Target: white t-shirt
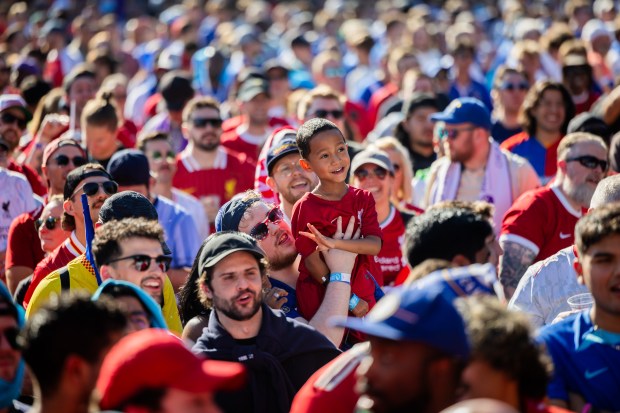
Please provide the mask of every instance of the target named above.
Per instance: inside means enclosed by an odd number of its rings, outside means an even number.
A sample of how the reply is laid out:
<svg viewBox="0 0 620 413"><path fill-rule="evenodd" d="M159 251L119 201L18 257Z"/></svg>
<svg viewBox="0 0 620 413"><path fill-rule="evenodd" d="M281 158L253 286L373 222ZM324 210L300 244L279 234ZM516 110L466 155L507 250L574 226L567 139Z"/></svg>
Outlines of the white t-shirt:
<svg viewBox="0 0 620 413"><path fill-rule="evenodd" d="M31 187L24 175L16 172L10 171L4 168L0 168L0 188L3 188L0 192L0 251L5 251L7 246L7 240L9 228L13 220L20 214L33 211L37 205L35 201Z"/></svg>
<svg viewBox="0 0 620 413"><path fill-rule="evenodd" d="M573 267L575 256L572 245L559 251L555 254L530 266L520 281L515 292L508 305L508 309L522 311L528 315L533 328L537 329L552 322L560 312L571 311L566 299L574 295L588 292L587 287L578 283L577 274Z"/></svg>

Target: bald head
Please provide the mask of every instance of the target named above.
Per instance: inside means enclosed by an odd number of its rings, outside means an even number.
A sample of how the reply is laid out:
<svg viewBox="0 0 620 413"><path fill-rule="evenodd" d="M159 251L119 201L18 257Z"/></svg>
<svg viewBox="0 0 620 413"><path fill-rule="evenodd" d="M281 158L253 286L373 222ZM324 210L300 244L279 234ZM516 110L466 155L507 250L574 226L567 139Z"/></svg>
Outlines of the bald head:
<svg viewBox="0 0 620 413"><path fill-rule="evenodd" d="M453 405L441 411L440 413L517 413L518 411L510 405L500 401L492 399L473 399L469 400L466 400Z"/></svg>
<svg viewBox="0 0 620 413"><path fill-rule="evenodd" d="M618 175L613 175L603 179L598 184L590 202L590 210L597 208L610 203L619 202L620 200L620 174Z"/></svg>

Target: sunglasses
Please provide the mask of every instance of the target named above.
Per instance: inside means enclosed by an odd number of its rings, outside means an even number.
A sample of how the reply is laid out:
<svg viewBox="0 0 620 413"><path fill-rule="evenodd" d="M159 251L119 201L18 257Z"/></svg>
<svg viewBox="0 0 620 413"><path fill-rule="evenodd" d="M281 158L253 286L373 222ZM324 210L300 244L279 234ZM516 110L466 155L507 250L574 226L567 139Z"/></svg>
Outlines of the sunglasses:
<svg viewBox="0 0 620 413"><path fill-rule="evenodd" d="M70 160L76 168L83 165L87 163L87 159L81 156L78 156L71 158L65 155L59 155L54 158L57 166L66 166L69 164Z"/></svg>
<svg viewBox="0 0 620 413"><path fill-rule="evenodd" d="M250 231L249 235L258 241L264 240L269 234L269 229L267 223L270 222L276 224L283 220L283 212L277 207L273 207L268 213L265 219L261 222L255 225Z"/></svg>
<svg viewBox="0 0 620 413"><path fill-rule="evenodd" d="M512 91L516 90L525 91L529 89L529 85L527 82L513 83L506 82L501 85L500 88L502 90Z"/></svg>
<svg viewBox="0 0 620 413"><path fill-rule="evenodd" d="M142 272L146 272L151 266L151 262L154 260L161 271L165 273L169 270L172 259L172 257L168 256L161 255L156 257L151 257L147 255L140 254L132 255L131 256L123 257L108 261L111 263L126 260L133 260L132 264L137 271Z"/></svg>
<svg viewBox="0 0 620 413"><path fill-rule="evenodd" d="M344 72L342 69L338 68L326 68L324 71L324 75L327 77L331 78L340 77L344 76Z"/></svg>
<svg viewBox="0 0 620 413"><path fill-rule="evenodd" d="M4 329L1 333L7 340L11 348L15 350L19 350L20 348L19 344L17 342L17 337L19 333L19 329L15 327L11 327Z"/></svg>
<svg viewBox="0 0 620 413"><path fill-rule="evenodd" d="M25 129L27 125L27 123L26 119L22 118L20 118L10 113L6 112L0 116L2 123L6 124L10 124L17 123L18 127L21 129Z"/></svg>
<svg viewBox="0 0 620 413"><path fill-rule="evenodd" d="M574 162L574 161L578 162L583 166L589 169L593 170L600 166L603 172L606 172L608 167L608 161L599 159L593 156L587 155L578 157L565 159L568 162Z"/></svg>
<svg viewBox="0 0 620 413"><path fill-rule="evenodd" d="M218 118L193 118L191 121L194 127L199 128L203 128L207 126L207 125L211 125L214 128L220 128L223 122L222 119Z"/></svg>
<svg viewBox="0 0 620 413"><path fill-rule="evenodd" d="M395 172L399 172L401 168L399 164L393 163L393 166L392 164L394 171Z"/></svg>
<svg viewBox="0 0 620 413"><path fill-rule="evenodd" d="M169 151L165 153L163 153L159 151L154 151L152 154L153 159L155 160L159 160L165 157L165 158L170 160L174 160L176 155L173 151Z"/></svg>
<svg viewBox="0 0 620 413"><path fill-rule="evenodd" d="M50 231L55 229L57 224L60 220L60 217L52 217L50 216L44 220L40 219L40 218L35 221L35 230L39 230L44 223L45 227Z"/></svg>
<svg viewBox="0 0 620 413"><path fill-rule="evenodd" d="M314 116L321 118L326 118L330 116L335 119L341 119L345 113L341 110L325 110L319 109L314 112Z"/></svg>
<svg viewBox="0 0 620 413"><path fill-rule="evenodd" d="M91 197L95 195L99 192L99 188L102 187L104 192L108 195L112 195L118 192L118 184L114 181L106 181L101 183L93 182L87 183L80 187L75 190L72 197L81 190L88 196Z"/></svg>
<svg viewBox="0 0 620 413"><path fill-rule="evenodd" d="M371 173L368 169L362 169L360 168L354 172L354 176L361 182L363 182L370 177ZM377 167L372 170L372 175L382 181L386 179L388 172L385 168Z"/></svg>
<svg viewBox="0 0 620 413"><path fill-rule="evenodd" d="M442 140L447 138L452 140L457 138L461 132L469 131L473 131L475 128L473 127L469 127L471 128L455 129L449 130L445 129L441 130L440 134L439 135Z"/></svg>

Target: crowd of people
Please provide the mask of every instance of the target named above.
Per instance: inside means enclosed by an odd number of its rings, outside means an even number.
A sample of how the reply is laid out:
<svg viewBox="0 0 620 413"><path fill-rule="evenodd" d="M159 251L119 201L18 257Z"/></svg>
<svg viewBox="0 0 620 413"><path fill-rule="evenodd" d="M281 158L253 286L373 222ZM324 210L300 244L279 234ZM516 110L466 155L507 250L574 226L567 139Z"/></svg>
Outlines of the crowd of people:
<svg viewBox="0 0 620 413"><path fill-rule="evenodd" d="M128 413L525 412L620 412L620 123L620 12L613 0L489 1L320 0L308 1L241 0L7 1L0 6L0 413L38 413L111 411Z"/></svg>

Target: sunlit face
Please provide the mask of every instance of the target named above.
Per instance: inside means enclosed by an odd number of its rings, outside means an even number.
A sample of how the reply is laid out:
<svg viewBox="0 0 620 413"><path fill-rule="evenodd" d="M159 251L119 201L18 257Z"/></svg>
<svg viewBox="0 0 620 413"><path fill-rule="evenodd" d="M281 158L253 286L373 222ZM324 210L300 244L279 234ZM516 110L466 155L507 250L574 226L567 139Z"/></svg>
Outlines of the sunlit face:
<svg viewBox="0 0 620 413"><path fill-rule="evenodd" d="M76 79L73 83L69 92L69 101L75 101L75 105L78 112L81 113L82 108L84 107L89 100L94 98L97 90L96 82L95 79L88 76L84 76Z"/></svg>
<svg viewBox="0 0 620 413"><path fill-rule="evenodd" d="M56 150L50 157L43 169L45 175L49 181L51 187L54 191L56 193L62 194L68 173L77 167L86 163L86 160L81 149L73 145L65 145ZM65 157L68 161L65 165L63 161ZM76 161L79 165L75 165Z"/></svg>
<svg viewBox="0 0 620 413"><path fill-rule="evenodd" d="M88 125L82 125L83 129L83 137L86 143L88 152L96 159L104 159L110 156L118 147L115 130L111 130L105 126L96 126L86 124Z"/></svg>
<svg viewBox="0 0 620 413"><path fill-rule="evenodd" d="M110 180L104 176L91 176L81 181L77 187L72 197L64 202L64 208L69 214L74 216L76 221L84 222L84 218L81 200L81 196L83 192L83 186L88 183L102 183ZM97 222L100 208L106 200L112 194L107 194L101 185L99 185L97 193L92 196L87 197L87 201L89 205L90 214L92 222Z"/></svg>
<svg viewBox="0 0 620 413"><path fill-rule="evenodd" d="M584 253L579 255L576 267L577 271L580 275L580 279L588 288L592 294L595 302L594 309L598 317L609 319L620 319L620 235L616 234L612 234L604 238L599 242L593 245Z"/></svg>
<svg viewBox="0 0 620 413"><path fill-rule="evenodd" d="M204 285L206 296L213 301L213 307L220 315L236 321L246 321L258 315L263 298L262 293L262 279L257 258L249 252L239 251L227 256L216 264L213 273L210 286Z"/></svg>
<svg viewBox="0 0 620 413"><path fill-rule="evenodd" d="M249 101L242 103L241 108L242 112L246 114L249 118L251 123L256 124L263 125L268 123L269 119L268 111L269 107L270 100L268 96L264 93L260 93Z"/></svg>
<svg viewBox="0 0 620 413"><path fill-rule="evenodd" d="M195 120L210 120L221 121L221 117L219 111L213 108L200 108L193 111L190 115L188 120L184 122L184 124L190 140L194 146L203 151L212 152L219 146L221 132L222 134L221 123L215 126L212 122L207 122L204 126L195 124Z"/></svg>
<svg viewBox="0 0 620 413"><path fill-rule="evenodd" d="M606 175L606 171L603 171L599 165L593 169L588 168L576 160L568 161L583 156L590 156L602 161L607 161L607 152L604 147L595 142L581 142L570 149L565 162L560 168L565 168L566 179L562 183L562 188L570 198L574 200L584 207L588 207L591 199L598 184Z"/></svg>
<svg viewBox="0 0 620 413"><path fill-rule="evenodd" d="M8 340L6 336L15 336L18 328L17 320L14 317L6 315L0 315L0 379L7 381L12 381L15 375L21 356L19 351L13 348L12 343Z"/></svg>
<svg viewBox="0 0 620 413"><path fill-rule="evenodd" d="M310 152L307 159L302 159L302 165L305 165L305 169L314 172L319 178L321 182L345 182L350 165L350 161L345 140L340 132L335 130L327 130L319 133L310 140Z"/></svg>
<svg viewBox="0 0 620 413"><path fill-rule="evenodd" d="M8 145L11 151L15 149L19 144L20 139L25 130L26 122L26 118L23 112L16 107L10 107L0 113L0 134Z"/></svg>
<svg viewBox="0 0 620 413"><path fill-rule="evenodd" d="M258 244L264 252L271 268L276 270L288 267L294 262L298 255L295 245L295 241L289 225L284 219L276 223L268 221L266 223L269 229L269 233L266 238L258 241ZM254 227L258 224L264 221L272 207L262 202L257 202L250 206L246 211L239 225L239 231L243 232L249 235Z"/></svg>
<svg viewBox="0 0 620 413"><path fill-rule="evenodd" d="M152 258L158 257L163 255L163 251L161 243L157 240L139 237L133 237L119 241L120 255L115 262L108 264L110 277L114 279L127 281L138 286L153 298L159 305L163 304L163 293L164 283L166 275L153 259L151 259L150 265L146 271L139 271L136 267L134 260L128 259L118 260L118 258L130 257L136 255L146 255Z"/></svg>
<svg viewBox="0 0 620 413"><path fill-rule="evenodd" d="M334 123L339 128L342 133L345 129L345 119L342 104L337 99L327 98L315 98L307 111L306 117L303 121L318 117L322 117ZM319 116L322 110L326 112L325 116ZM342 114L341 116L334 115L334 112Z"/></svg>
<svg viewBox="0 0 620 413"><path fill-rule="evenodd" d="M433 123L430 118L430 115L437 112L437 108L430 106L418 108L411 113L408 118L403 121L403 127L408 134L411 145L420 144L430 146L432 145L433 135Z"/></svg>
<svg viewBox="0 0 620 413"><path fill-rule="evenodd" d="M451 161L456 162L465 162L470 159L474 154L475 149L474 146L474 134L475 128L470 124L445 124L444 129L448 135L456 134L454 138L448 137L445 139L448 149L448 155Z"/></svg>
<svg viewBox="0 0 620 413"><path fill-rule="evenodd" d="M518 113L523 103L529 87L528 83L524 76L518 73L508 72L503 77L498 90L498 94L501 106L509 113Z"/></svg>
<svg viewBox="0 0 620 413"><path fill-rule="evenodd" d="M565 106L562 93L558 90L548 89L543 94L538 104L533 108L531 112L536 121L537 128L547 132L560 134L563 125L566 117Z"/></svg>
<svg viewBox="0 0 620 413"><path fill-rule="evenodd" d="M161 183L170 184L176 172L176 165L175 154L170 143L166 140L162 139L158 139L147 142L144 153L149 162L150 171L157 182Z"/></svg>
<svg viewBox="0 0 620 413"><path fill-rule="evenodd" d="M279 193L282 198L292 205L306 193L314 189L318 183L318 179L315 173L305 170L300 166L299 161L302 157L297 153L293 153L283 157L277 161L272 170L271 179L275 192Z"/></svg>
<svg viewBox="0 0 620 413"><path fill-rule="evenodd" d="M353 186L369 191L372 195L377 206L384 206L388 204L394 179L387 170L377 165L370 163L366 163L357 168L357 169L353 174L354 177Z"/></svg>
<svg viewBox="0 0 620 413"><path fill-rule="evenodd" d="M62 202L52 202L47 204L42 213L40 219L42 223L38 229L38 233L41 243L41 247L44 252L49 253L56 249L59 245L63 243L70 234L70 232L62 229L60 220L63 212ZM49 230L47 222L53 222L54 228Z"/></svg>

